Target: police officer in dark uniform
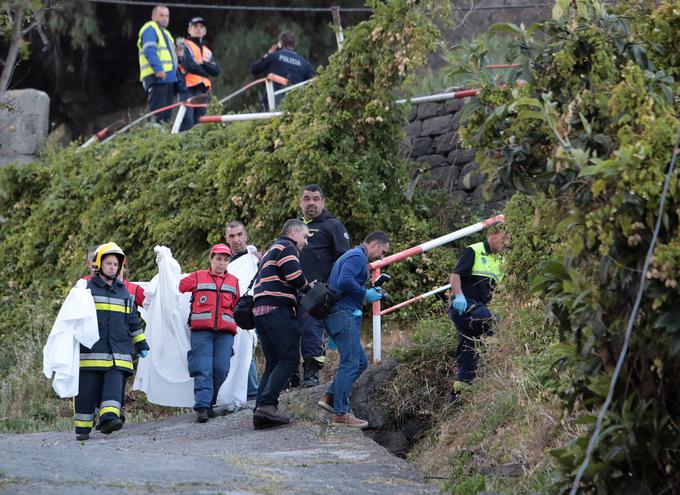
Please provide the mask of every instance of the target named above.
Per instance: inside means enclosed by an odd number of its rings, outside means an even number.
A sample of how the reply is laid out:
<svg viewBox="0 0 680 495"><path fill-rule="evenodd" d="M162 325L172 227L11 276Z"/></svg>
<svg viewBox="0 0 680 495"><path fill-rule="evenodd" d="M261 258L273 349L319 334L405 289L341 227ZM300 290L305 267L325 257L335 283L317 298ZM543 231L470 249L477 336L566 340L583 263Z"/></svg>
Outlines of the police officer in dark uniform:
<svg viewBox="0 0 680 495"><path fill-rule="evenodd" d="M458 330L458 343L455 356L458 366L456 377L449 401L453 403L458 402L460 393L469 387L476 375L478 355L476 347L484 336L491 335L493 326L497 319L487 306L491 300L493 290L502 277L502 259L500 254L510 243L510 235L496 226L496 230L490 234L487 240L473 244L467 247L458 261L450 278L453 298L449 310L449 315Z"/></svg>
<svg viewBox="0 0 680 495"><path fill-rule="evenodd" d="M334 262L350 248L349 234L343 224L325 209L325 197L320 187L314 183L304 187L299 203L302 211L301 220L309 227L310 235L307 247L300 252L300 262L307 281L314 281L327 282ZM302 335L301 344L304 371L303 378L303 386L311 387L319 384L318 371L322 368L325 361L325 354L323 342L324 325L298 307L298 318L300 322ZM291 381L295 383L295 376Z"/></svg>
<svg viewBox="0 0 680 495"><path fill-rule="evenodd" d="M297 42L295 35L291 32L282 32L279 36L278 43L272 46L267 53L265 53L261 59L251 64L251 72L253 75L273 73L287 79L290 86L315 77L315 73L310 63L296 52ZM276 96L276 104L278 105L285 95L285 93ZM281 88L280 84L274 83L275 91Z"/></svg>

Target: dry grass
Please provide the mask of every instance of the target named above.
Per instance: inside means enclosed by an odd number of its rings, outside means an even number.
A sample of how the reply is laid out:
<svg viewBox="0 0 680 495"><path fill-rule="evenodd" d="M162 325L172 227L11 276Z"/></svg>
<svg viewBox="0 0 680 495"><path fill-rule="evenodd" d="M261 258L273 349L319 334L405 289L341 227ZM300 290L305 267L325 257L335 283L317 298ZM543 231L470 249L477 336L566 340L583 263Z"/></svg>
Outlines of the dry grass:
<svg viewBox="0 0 680 495"><path fill-rule="evenodd" d="M443 407L441 383L447 383L446 393L452 381L453 366L447 353L452 352L443 339L427 353L411 352L409 361L403 363L393 391L387 396L393 410L408 413L414 412L429 413L433 427L414 447L408 458L425 476L447 479L445 488L455 494L473 494L480 490L508 493L531 493L548 485L553 461L548 451L575 435L573 418L564 418L553 390L560 382L552 367L554 359L549 347L554 337L543 329L542 312L537 304L518 305L500 294L495 303L496 308L505 318L498 327L495 337L488 339L484 354L480 361L483 365L471 393L466 395L461 405ZM428 381L438 385L427 389ZM441 332L429 338L441 338Z"/></svg>

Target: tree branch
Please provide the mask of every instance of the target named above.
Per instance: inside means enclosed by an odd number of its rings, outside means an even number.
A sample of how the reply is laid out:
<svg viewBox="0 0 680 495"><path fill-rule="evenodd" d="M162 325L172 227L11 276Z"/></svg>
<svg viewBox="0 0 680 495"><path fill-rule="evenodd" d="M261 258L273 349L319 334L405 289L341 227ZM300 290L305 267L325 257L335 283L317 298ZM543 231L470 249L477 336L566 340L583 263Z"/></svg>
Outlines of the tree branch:
<svg viewBox="0 0 680 495"><path fill-rule="evenodd" d="M16 5L13 10L13 24L9 47L2 73L0 75L0 95L4 94L8 89L11 78L19 53L22 36L22 25L24 10L24 5Z"/></svg>

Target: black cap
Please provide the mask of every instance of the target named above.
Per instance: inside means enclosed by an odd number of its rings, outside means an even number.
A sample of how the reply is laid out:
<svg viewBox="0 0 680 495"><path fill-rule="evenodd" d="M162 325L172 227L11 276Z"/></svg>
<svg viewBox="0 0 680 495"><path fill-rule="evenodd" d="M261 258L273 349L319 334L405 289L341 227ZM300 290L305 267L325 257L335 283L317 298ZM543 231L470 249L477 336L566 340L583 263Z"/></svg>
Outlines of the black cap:
<svg viewBox="0 0 680 495"><path fill-rule="evenodd" d="M206 26L206 23L203 17L197 16L199 17L193 17L189 22L189 26L200 23Z"/></svg>

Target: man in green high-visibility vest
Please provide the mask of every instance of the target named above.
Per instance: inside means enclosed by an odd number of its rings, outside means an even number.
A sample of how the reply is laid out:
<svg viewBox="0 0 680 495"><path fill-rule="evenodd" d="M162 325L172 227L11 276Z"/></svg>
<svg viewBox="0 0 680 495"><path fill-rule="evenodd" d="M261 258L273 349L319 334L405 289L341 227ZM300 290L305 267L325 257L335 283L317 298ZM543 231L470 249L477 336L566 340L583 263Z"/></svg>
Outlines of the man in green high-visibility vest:
<svg viewBox="0 0 680 495"><path fill-rule="evenodd" d="M163 5L156 5L152 11L151 21L148 22L140 29L137 42L140 71L140 78L147 96L149 111L153 111L174 104L178 91L178 82L177 73L178 61L175 49L175 42L170 32L166 29L169 24L170 16L169 9ZM169 121L173 110L169 109L156 114L156 119L160 122Z"/></svg>
<svg viewBox="0 0 680 495"><path fill-rule="evenodd" d="M452 298L449 315L458 330L458 343L455 355L458 367L453 389L449 397L450 402L458 402L461 392L469 386L476 375L478 356L476 347L484 336L491 335L496 318L487 306L491 299L493 290L502 278L502 258L500 254L510 243L510 235L496 225L485 241L473 244L467 247L458 261L450 278Z"/></svg>

